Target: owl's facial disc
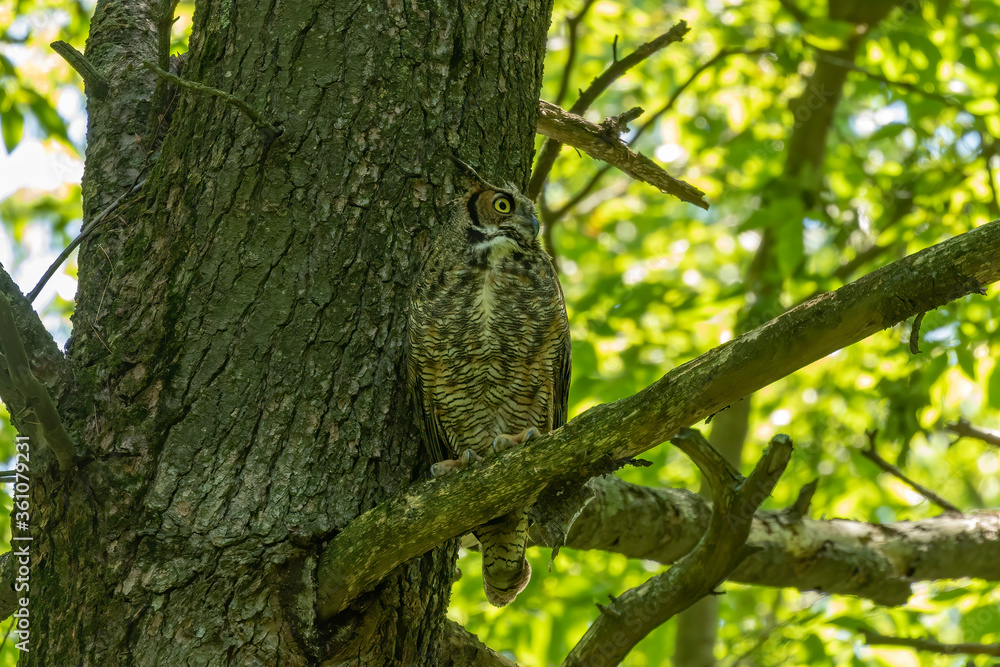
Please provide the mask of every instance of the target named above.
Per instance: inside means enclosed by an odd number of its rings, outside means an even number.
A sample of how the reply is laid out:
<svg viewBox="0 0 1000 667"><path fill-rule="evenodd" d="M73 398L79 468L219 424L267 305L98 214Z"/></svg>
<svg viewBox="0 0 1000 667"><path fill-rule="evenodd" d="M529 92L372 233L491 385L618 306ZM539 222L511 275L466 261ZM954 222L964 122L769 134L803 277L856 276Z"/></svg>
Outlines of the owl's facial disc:
<svg viewBox="0 0 1000 667"><path fill-rule="evenodd" d="M506 238L518 245L530 245L538 235L539 224L531 204L522 197L517 197L512 193L501 191L484 191L475 196L474 200L470 201L470 211L473 215L474 229L483 235L483 241L493 241L502 242L500 238Z"/></svg>
<svg viewBox="0 0 1000 667"><path fill-rule="evenodd" d="M502 261L514 253L529 252L537 243L536 239L539 227L531 202L516 192L490 188L482 190L471 195L467 202L470 224L466 231L466 238L476 263L483 261L492 264Z"/></svg>

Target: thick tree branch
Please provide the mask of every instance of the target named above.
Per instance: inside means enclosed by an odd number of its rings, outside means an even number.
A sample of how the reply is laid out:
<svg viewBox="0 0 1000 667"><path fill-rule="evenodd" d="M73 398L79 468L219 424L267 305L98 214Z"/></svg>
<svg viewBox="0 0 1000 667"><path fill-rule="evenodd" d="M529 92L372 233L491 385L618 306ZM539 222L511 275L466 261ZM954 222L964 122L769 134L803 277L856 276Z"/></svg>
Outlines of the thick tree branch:
<svg viewBox="0 0 1000 667"><path fill-rule="evenodd" d="M482 643L478 638L456 622L446 618L443 625L443 630L439 645L441 656L439 663L440 667L516 667L516 663L506 658Z"/></svg>
<svg viewBox="0 0 1000 667"><path fill-rule="evenodd" d="M62 469L66 470L71 467L74 454L74 445L63 425L54 403L45 385L37 379L32 371L28 356L16 325L10 301L6 295L0 294L0 351L4 360L13 389L23 396L26 411L32 413L35 435L46 445L53 450Z"/></svg>
<svg viewBox="0 0 1000 667"><path fill-rule="evenodd" d="M995 221L882 268L842 288L817 297L675 369L649 387L632 396L588 410L562 428L538 439L531 446L512 450L458 474L410 487L405 493L366 512L335 537L321 556L318 612L324 619L333 615L399 565L448 538L464 534L477 525L525 504L554 482L592 477L667 440L683 427L704 419L743 397L839 349L846 347L921 311L927 311L971 293L983 293L983 286L1000 279L1000 221Z"/></svg>
<svg viewBox="0 0 1000 667"><path fill-rule="evenodd" d="M15 578L16 574L16 560L12 551L7 551L0 555L0 621L5 620L18 609L18 596L14 589Z"/></svg>
<svg viewBox="0 0 1000 667"><path fill-rule="evenodd" d="M705 209L709 207L702 191L687 183L671 176L653 161L639 153L634 152L616 136L609 137L607 129L541 99L536 131L540 134L582 150L594 157L610 164L637 180L651 184L664 192Z"/></svg>
<svg viewBox="0 0 1000 667"><path fill-rule="evenodd" d="M695 461L711 488L715 502L708 528L696 548L665 573L653 577L615 599L589 627L583 638L571 651L564 662L565 666L616 665L649 632L712 591L746 555L745 544L756 509L769 495L791 457L792 445L787 435L774 436L749 478L744 478L696 431L684 430L673 442Z"/></svg>
<svg viewBox="0 0 1000 667"><path fill-rule="evenodd" d="M52 400L45 401L42 396L58 399L58 395L72 390L72 372L58 347L27 300L5 271L0 271L0 309L4 310L2 327L4 340L0 345L5 355L0 357L0 398L6 405L18 429L39 443L43 440L40 421L52 424L52 414L58 420ZM59 441L61 426L54 431ZM20 418L32 413L34 418ZM12 350L5 351L8 344ZM27 382L27 391L23 382Z"/></svg>
<svg viewBox="0 0 1000 667"><path fill-rule="evenodd" d="M1000 532L1000 512L983 512L958 516L947 514L927 519L880 524L840 519L816 520L805 518L794 507L779 511L757 511L747 543L753 552L727 577L732 582L858 596L885 606L903 604L910 598L912 582L967 577L1000 582L1000 559L996 558ZM597 549L668 564L678 561L698 543L709 520L712 506L697 494L685 490L649 488L628 483L614 476L592 480L589 484L596 494L572 526L565 547L576 549ZM535 544L545 544L540 531L532 530Z"/></svg>

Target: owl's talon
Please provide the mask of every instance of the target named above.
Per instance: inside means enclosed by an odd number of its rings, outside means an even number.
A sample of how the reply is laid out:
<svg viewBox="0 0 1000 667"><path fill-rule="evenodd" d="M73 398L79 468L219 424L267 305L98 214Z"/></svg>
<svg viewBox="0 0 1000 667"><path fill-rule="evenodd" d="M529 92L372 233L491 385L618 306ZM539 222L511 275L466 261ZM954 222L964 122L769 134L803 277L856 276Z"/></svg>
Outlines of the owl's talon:
<svg viewBox="0 0 1000 667"><path fill-rule="evenodd" d="M535 427L531 427L515 435L505 434L501 434L495 437L491 445L491 450L494 455L510 449L515 446L523 444L540 433Z"/></svg>
<svg viewBox="0 0 1000 667"><path fill-rule="evenodd" d="M494 438L494 439L491 445L491 451L493 455L496 455L511 448L516 444L511 437L505 434L503 434Z"/></svg>
<svg viewBox="0 0 1000 667"><path fill-rule="evenodd" d="M467 467L472 463L482 460L480 456L472 449L467 449L460 454L458 458L445 460L432 464L430 471L432 476L436 478L451 474Z"/></svg>

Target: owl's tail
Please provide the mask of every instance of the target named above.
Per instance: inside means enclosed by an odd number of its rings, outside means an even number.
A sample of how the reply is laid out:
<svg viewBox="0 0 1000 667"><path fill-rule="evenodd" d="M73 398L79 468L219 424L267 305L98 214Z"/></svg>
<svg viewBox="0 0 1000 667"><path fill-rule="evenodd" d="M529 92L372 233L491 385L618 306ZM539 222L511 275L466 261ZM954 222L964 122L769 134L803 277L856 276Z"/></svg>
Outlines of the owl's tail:
<svg viewBox="0 0 1000 667"><path fill-rule="evenodd" d="M483 583L487 598L493 606L502 607L513 601L529 582L531 574L531 568L524 555L528 533L528 513L526 508L512 512L476 529L473 533L481 543Z"/></svg>

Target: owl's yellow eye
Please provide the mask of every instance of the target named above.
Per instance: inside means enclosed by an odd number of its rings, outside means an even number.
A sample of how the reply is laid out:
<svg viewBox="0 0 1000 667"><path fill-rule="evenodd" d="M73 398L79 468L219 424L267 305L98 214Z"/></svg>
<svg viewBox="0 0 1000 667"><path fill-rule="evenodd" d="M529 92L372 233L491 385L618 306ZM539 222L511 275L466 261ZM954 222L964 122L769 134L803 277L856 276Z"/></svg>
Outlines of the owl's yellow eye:
<svg viewBox="0 0 1000 667"><path fill-rule="evenodd" d="M511 214L513 207L513 202L511 198L504 194L498 194L494 199L493 206L496 211L502 214Z"/></svg>

